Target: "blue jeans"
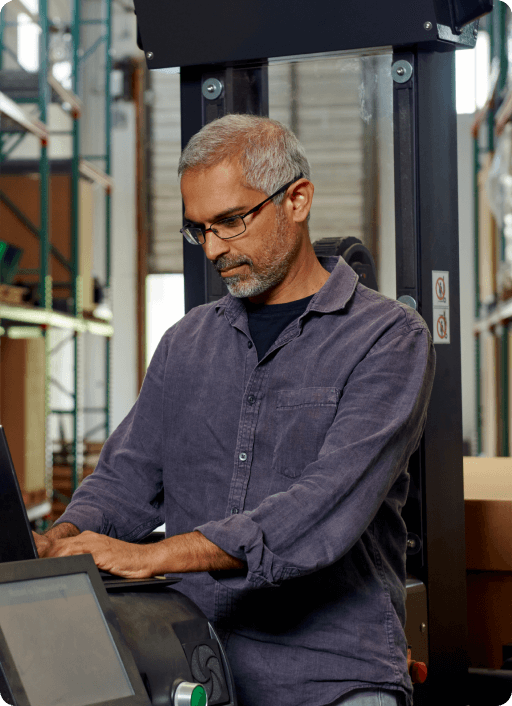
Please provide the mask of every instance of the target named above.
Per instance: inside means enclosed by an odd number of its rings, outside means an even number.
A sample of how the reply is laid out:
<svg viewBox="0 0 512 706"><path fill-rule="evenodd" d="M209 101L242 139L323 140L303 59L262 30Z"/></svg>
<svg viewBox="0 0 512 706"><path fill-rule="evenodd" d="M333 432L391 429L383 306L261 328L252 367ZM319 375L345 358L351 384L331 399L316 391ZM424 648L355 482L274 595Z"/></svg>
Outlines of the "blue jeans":
<svg viewBox="0 0 512 706"><path fill-rule="evenodd" d="M364 689L352 692L342 697L337 701L328 706L399 706L401 703L401 693L395 693L378 689Z"/></svg>

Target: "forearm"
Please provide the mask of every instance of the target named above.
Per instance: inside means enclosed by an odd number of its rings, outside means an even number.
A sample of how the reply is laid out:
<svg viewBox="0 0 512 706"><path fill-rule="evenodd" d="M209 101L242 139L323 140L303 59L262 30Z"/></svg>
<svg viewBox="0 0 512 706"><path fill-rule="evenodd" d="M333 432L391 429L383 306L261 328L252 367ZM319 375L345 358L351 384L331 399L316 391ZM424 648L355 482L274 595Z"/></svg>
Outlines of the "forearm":
<svg viewBox="0 0 512 706"><path fill-rule="evenodd" d="M174 536L152 545L148 545L151 551L151 575L158 575L170 573L200 572L235 569L239 569L245 566L244 562L228 554L197 531Z"/></svg>

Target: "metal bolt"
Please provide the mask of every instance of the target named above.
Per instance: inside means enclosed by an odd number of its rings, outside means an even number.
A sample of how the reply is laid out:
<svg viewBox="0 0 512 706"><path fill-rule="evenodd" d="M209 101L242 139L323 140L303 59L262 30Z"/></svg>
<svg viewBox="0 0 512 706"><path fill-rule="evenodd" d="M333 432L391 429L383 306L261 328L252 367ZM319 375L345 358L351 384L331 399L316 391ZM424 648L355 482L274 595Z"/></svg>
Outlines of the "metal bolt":
<svg viewBox="0 0 512 706"><path fill-rule="evenodd" d="M478 35L478 30L476 27L473 31L473 34L476 39Z"/></svg>
<svg viewBox="0 0 512 706"><path fill-rule="evenodd" d="M425 623L421 623L420 628L421 633L425 633L427 629L427 627Z"/></svg>
<svg viewBox="0 0 512 706"><path fill-rule="evenodd" d="M431 22L429 21L428 21L424 23L424 29L428 31L430 31L431 30L433 26Z"/></svg>
<svg viewBox="0 0 512 706"><path fill-rule="evenodd" d="M148 60L152 60L154 57L154 53L150 51L146 53L146 57Z"/></svg>
<svg viewBox="0 0 512 706"><path fill-rule="evenodd" d="M399 76L403 76L405 73L405 69L402 67L398 67L396 71L396 72Z"/></svg>
<svg viewBox="0 0 512 706"><path fill-rule="evenodd" d="M223 89L223 85L221 81L213 77L205 79L202 85L202 96L208 100L215 100L221 96Z"/></svg>

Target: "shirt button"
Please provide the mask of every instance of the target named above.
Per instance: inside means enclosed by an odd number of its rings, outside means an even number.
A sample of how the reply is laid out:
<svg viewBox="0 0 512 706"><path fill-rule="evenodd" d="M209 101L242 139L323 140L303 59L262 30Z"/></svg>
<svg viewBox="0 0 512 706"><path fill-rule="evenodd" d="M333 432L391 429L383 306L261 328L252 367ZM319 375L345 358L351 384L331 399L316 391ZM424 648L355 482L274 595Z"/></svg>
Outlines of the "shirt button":
<svg viewBox="0 0 512 706"><path fill-rule="evenodd" d="M239 509L237 507L233 507L231 510L231 514L237 514L239 513Z"/></svg>
<svg viewBox="0 0 512 706"><path fill-rule="evenodd" d="M243 452L241 454L240 452L239 459L241 461L246 461L247 459L247 454Z"/></svg>
<svg viewBox="0 0 512 706"><path fill-rule="evenodd" d="M248 347L250 350L253 346L252 342L250 340L248 343Z"/></svg>
<svg viewBox="0 0 512 706"><path fill-rule="evenodd" d="M247 399L248 403L251 405L253 405L256 400L256 398L252 395L250 395Z"/></svg>

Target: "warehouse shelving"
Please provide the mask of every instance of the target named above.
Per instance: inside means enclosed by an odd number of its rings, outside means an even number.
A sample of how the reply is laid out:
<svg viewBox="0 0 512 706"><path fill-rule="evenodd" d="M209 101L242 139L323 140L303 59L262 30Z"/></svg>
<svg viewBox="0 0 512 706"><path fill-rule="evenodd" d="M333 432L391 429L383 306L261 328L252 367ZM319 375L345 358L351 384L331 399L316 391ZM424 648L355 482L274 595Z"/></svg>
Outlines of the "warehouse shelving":
<svg viewBox="0 0 512 706"><path fill-rule="evenodd" d="M496 276L497 268L505 259L505 241L503 229L498 228L488 212L482 212L482 208L488 209L482 202L482 193L485 187L484 179L485 167L489 165L495 151L496 139L512 115L512 90L506 93L508 73L507 34L507 6L499 2L493 13L485 18L484 27L489 32L491 49L491 71L489 96L485 106L476 117L473 126L474 150L474 208L475 230L475 323L473 329L475 340L476 423L476 455L510 456L509 363L509 330L512 326L512 297L502 299ZM496 414L494 419L490 406L494 403L489 399L483 401L483 366L487 366L486 376L496 375ZM484 264L491 265L492 279L492 293L486 292L485 300L481 302L481 270ZM492 448L484 448L483 440L485 429L490 421L497 426L496 443L491 440ZM483 336L492 336L493 351L492 366L483 356ZM484 243L482 220L487 219L492 236Z"/></svg>
<svg viewBox="0 0 512 706"><path fill-rule="evenodd" d="M72 458L71 493L82 480L84 429L84 415L89 411L102 412L104 416L103 428L106 437L109 433L110 393L110 340L113 334L113 324L84 315L79 267L79 179L84 178L102 187L105 195L105 289L110 289L111 265L111 195L113 184L111 173L111 98L110 93L112 0L101 0L102 17L81 20L80 0L69 0L71 19L69 26L72 41L71 88L63 86L53 75L49 59L49 32L55 28L49 16L47 0L39 0L37 15L23 0L12 0L0 13L0 88L5 88L0 97L0 132L0 174L7 163L20 164L20 160L15 160L16 150L29 133L40 139L40 154L37 164L40 182L40 222L37 227L0 189L0 202L11 211L39 241L39 267L35 270L20 270L20 275L38 277L39 306L16 305L0 303L0 318L4 335L12 337L44 336L46 343L46 500L29 510L30 519L48 515L53 491L53 450L49 432L50 414L64 414L72 417ZM49 219L51 161L47 153L52 135L48 125L48 105L55 102L71 117L71 130L58 133L71 136L72 152L70 163L71 203L71 256L68 261L50 242ZM105 67L104 76L105 134L103 154L86 158L81 154L80 131L84 105L81 99L80 72L82 64L102 46L105 52ZM11 57L11 65L18 62L16 55L4 40L6 30L17 25L16 12L22 12L40 27L39 71L35 74L21 73L16 69L4 70L4 52ZM83 404L82 354L83 335L102 336L105 340L105 405L88 411ZM51 376L52 357L59 354L60 346L50 349L50 329L69 329L73 350L73 385L67 392L73 402L72 409L50 410L50 385L56 382ZM52 281L50 274L50 256L56 256L70 273L69 287L73 310L69 314L53 310ZM101 34L87 47L82 46L81 31L85 25L96 25ZM37 105L38 117L31 115L23 104Z"/></svg>

